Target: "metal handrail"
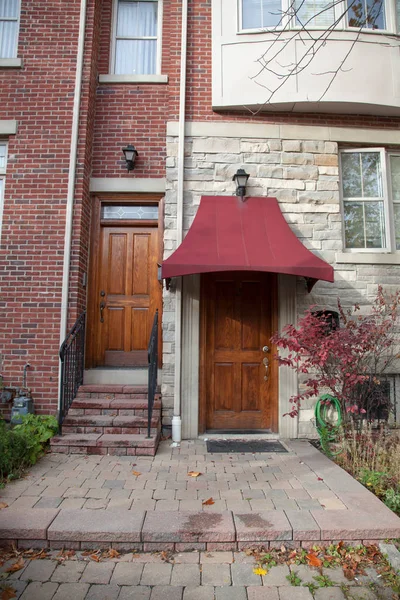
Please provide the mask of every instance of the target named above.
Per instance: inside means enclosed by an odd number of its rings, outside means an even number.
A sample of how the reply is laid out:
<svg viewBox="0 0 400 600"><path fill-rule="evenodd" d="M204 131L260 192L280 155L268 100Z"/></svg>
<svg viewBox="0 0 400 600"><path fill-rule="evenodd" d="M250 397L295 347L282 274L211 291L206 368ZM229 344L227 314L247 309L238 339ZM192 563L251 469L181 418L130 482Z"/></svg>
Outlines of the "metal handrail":
<svg viewBox="0 0 400 600"><path fill-rule="evenodd" d="M59 432L61 435L62 429L62 424L75 397L79 387L83 383L84 363L84 351L86 318L86 310L79 317L65 339L60 348L59 355L61 363L60 396L58 418Z"/></svg>
<svg viewBox="0 0 400 600"><path fill-rule="evenodd" d="M156 310L148 346L148 433L147 437L150 438L151 425L154 402L157 386L158 364L158 310Z"/></svg>

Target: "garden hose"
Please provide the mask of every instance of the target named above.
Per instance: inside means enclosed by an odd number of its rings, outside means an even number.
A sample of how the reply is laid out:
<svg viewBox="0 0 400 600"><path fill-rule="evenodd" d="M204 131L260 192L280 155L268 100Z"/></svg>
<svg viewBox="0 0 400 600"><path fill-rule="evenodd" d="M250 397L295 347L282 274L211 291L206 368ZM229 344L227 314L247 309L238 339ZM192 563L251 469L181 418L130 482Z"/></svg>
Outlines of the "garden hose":
<svg viewBox="0 0 400 600"><path fill-rule="evenodd" d="M341 447L333 452L330 445L338 441L338 436L342 421L342 416L340 404L337 398L329 394L323 394L318 400L315 406L315 421L317 430L320 437L321 447L327 455L335 456L341 453ZM327 413L332 407L336 411L337 417L335 424L332 424L327 418Z"/></svg>

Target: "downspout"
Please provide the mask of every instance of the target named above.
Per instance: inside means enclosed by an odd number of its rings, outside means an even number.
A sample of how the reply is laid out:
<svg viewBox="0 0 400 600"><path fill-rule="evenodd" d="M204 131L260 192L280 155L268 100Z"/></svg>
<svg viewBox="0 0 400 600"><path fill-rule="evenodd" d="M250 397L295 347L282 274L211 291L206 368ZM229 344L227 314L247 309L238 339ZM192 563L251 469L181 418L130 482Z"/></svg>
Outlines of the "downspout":
<svg viewBox="0 0 400 600"><path fill-rule="evenodd" d="M75 181L77 157L78 136L82 78L84 51L85 25L86 18L87 0L81 0L80 9L80 16L75 83L70 150L68 183L66 211L66 220L64 244L64 252L61 307L60 324L60 347L67 336L68 302L70 273L71 242L72 238L73 211L75 190ZM59 364L59 388L61 379L61 361ZM60 392L58 397L60 402Z"/></svg>
<svg viewBox="0 0 400 600"><path fill-rule="evenodd" d="M186 76L187 48L187 42L188 0L182 0L182 20L181 43L180 86L179 118L178 129L178 152L177 157L178 161L177 188L177 247L182 243L183 235L183 194L184 172L185 116ZM176 290L175 299L176 303L175 316L175 363L174 386L174 411L172 421L172 442L178 444L181 442L181 378L182 356L182 277L178 277L176 283Z"/></svg>

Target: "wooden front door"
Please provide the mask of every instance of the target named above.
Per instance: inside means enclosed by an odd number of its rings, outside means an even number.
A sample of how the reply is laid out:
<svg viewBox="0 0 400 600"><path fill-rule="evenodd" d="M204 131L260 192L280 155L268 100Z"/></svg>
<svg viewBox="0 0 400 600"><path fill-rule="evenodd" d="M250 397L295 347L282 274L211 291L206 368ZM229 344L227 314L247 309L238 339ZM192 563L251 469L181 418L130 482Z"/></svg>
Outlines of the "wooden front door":
<svg viewBox="0 0 400 600"><path fill-rule="evenodd" d="M125 221L120 224L115 221L111 223L101 220L98 242L93 244L92 250L95 254L92 261L91 298L88 319L87 367L131 367L147 365L147 347L156 309L161 310L161 286L158 281L159 233L156 220L151 226L148 221L144 224L129 224Z"/></svg>
<svg viewBox="0 0 400 600"><path fill-rule="evenodd" d="M277 365L273 358L270 337L277 327L276 310L276 276L272 274L251 273L220 273L204 275L202 279L202 380L200 425L203 429L228 431L243 430L251 431L264 430L277 431Z"/></svg>

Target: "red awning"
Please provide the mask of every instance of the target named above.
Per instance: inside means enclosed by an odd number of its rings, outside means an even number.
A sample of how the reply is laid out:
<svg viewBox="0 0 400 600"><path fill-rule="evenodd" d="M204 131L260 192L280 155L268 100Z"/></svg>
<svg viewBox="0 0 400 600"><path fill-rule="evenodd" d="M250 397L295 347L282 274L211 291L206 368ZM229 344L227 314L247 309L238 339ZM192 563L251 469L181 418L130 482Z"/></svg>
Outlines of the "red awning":
<svg viewBox="0 0 400 600"><path fill-rule="evenodd" d="M300 242L290 228L282 214L276 198L256 197L247 197L244 202L238 196L203 196L194 221L182 243L177 249L162 265L162 278L201 273L229 271L261 271L302 276L307 278L309 291L317 280L334 282L333 267L316 256Z"/></svg>

